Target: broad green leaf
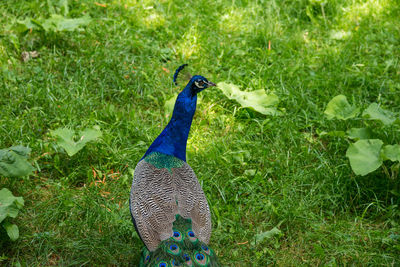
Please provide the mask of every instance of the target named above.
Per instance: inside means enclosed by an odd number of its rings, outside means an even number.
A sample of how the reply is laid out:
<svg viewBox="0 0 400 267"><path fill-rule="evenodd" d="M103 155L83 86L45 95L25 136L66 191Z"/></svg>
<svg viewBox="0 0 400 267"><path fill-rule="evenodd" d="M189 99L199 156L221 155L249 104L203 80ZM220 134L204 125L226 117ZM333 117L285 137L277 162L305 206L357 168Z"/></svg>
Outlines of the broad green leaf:
<svg viewBox="0 0 400 267"><path fill-rule="evenodd" d="M80 131L79 134L80 137L79 142L83 143L87 144L86 143L97 139L101 137L102 135L101 131L99 129L95 128L88 128L83 131Z"/></svg>
<svg viewBox="0 0 400 267"><path fill-rule="evenodd" d="M29 155L31 151L32 150L28 147L26 147L18 145L19 146L14 146L9 148L8 150L11 150L21 156L28 158Z"/></svg>
<svg viewBox="0 0 400 267"><path fill-rule="evenodd" d="M358 140L361 139L367 139L371 138L372 133L370 129L368 128L351 128L346 132L349 138L352 139Z"/></svg>
<svg viewBox="0 0 400 267"><path fill-rule="evenodd" d="M235 85L222 82L218 83L217 87L230 99L236 100L241 106L247 108L251 108L260 113L266 115L278 115L281 113L276 110L276 105L277 106L279 102L279 98L275 94L271 94L267 95L263 89L253 91L249 92L242 91Z"/></svg>
<svg viewBox="0 0 400 267"><path fill-rule="evenodd" d="M396 119L395 115L393 112L380 108L378 104L376 103L371 103L367 109L363 112L362 116L371 120L376 120L380 121L385 125L391 125Z"/></svg>
<svg viewBox="0 0 400 267"><path fill-rule="evenodd" d="M382 164L383 160L381 156L381 149L383 142L378 139L363 139L351 144L347 150L346 155L350 160L350 164L353 170L357 175L361 175L363 176L379 168Z"/></svg>
<svg viewBox="0 0 400 267"><path fill-rule="evenodd" d="M77 142L74 141L75 131L67 128L59 128L50 132L56 139L58 145L65 149L65 150L69 156L72 156L82 149L88 142L95 140L103 135L100 130L94 128L92 129L86 129L83 131L79 132L79 138Z"/></svg>
<svg viewBox="0 0 400 267"><path fill-rule="evenodd" d="M47 32L50 31L73 31L82 29L80 27L88 24L91 22L91 18L89 16L85 16L80 18L73 18L75 19L66 18L60 15L56 14L52 14L50 18L45 20L42 24L43 29Z"/></svg>
<svg viewBox="0 0 400 267"><path fill-rule="evenodd" d="M171 98L166 101L165 102L164 107L166 115L171 116L172 116L172 114L174 107L178 94L174 94Z"/></svg>
<svg viewBox="0 0 400 267"><path fill-rule="evenodd" d="M257 243L259 243L266 239L270 239L276 236L278 236L278 237L282 235L282 232L278 229L275 226L274 228L268 231L260 233L255 236L255 240L250 244L254 246Z"/></svg>
<svg viewBox="0 0 400 267"><path fill-rule="evenodd" d="M384 159L388 159L392 161L400 161L400 145L398 144L394 144L396 145L388 145L384 146L382 152Z"/></svg>
<svg viewBox="0 0 400 267"><path fill-rule="evenodd" d="M32 173L35 169L27 160L30 150L29 148L21 146L16 146L6 149L0 149L0 175L8 177L19 177L26 176Z"/></svg>
<svg viewBox="0 0 400 267"><path fill-rule="evenodd" d="M58 145L64 148L68 155L71 156L75 154L81 149L84 147L79 145L74 141L74 137L75 133L73 130L66 128L59 128L57 129L51 132L51 133L56 139Z"/></svg>
<svg viewBox="0 0 400 267"><path fill-rule="evenodd" d="M4 188L0 190L0 222L2 222L6 217L10 217L15 218L18 214L19 210L24 206L24 201L22 197L17 197L13 196L11 192L6 188Z"/></svg>
<svg viewBox="0 0 400 267"><path fill-rule="evenodd" d="M31 19L30 18L26 18L23 20L18 20L15 25L14 28L18 33L23 33L31 29L33 29L37 27L37 25L33 23Z"/></svg>
<svg viewBox="0 0 400 267"><path fill-rule="evenodd" d="M14 241L18 239L19 235L19 230L17 226L17 225L11 223L7 221L6 220L3 224L3 226L5 229L8 235L12 241Z"/></svg>
<svg viewBox="0 0 400 267"><path fill-rule="evenodd" d="M346 96L342 95L337 95L339 96L336 96L328 103L326 108L324 112L329 120L335 118L343 120L348 120L346 119L354 118L359 112L359 108L350 105L347 100Z"/></svg>
<svg viewBox="0 0 400 267"><path fill-rule="evenodd" d="M324 135L335 137L345 137L346 135L344 131L333 131L325 132L327 131L323 131L319 133L319 136L326 136Z"/></svg>
<svg viewBox="0 0 400 267"><path fill-rule="evenodd" d="M23 20L19 20L17 21L15 26L14 27L17 32L21 33L25 32L29 30L44 30L43 26L41 21L31 18L26 18Z"/></svg>

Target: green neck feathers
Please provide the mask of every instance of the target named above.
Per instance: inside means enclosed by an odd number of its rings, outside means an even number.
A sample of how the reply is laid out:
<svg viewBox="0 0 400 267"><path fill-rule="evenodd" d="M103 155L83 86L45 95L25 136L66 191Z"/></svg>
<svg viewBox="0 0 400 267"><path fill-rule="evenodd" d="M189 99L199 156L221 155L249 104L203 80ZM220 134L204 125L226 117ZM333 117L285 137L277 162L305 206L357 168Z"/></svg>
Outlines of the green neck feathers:
<svg viewBox="0 0 400 267"><path fill-rule="evenodd" d="M179 168L183 166L184 162L184 161L175 157L171 155L164 154L159 152L153 152L144 158L146 162L151 164L155 167L159 169L166 168L171 174L172 172L172 168Z"/></svg>

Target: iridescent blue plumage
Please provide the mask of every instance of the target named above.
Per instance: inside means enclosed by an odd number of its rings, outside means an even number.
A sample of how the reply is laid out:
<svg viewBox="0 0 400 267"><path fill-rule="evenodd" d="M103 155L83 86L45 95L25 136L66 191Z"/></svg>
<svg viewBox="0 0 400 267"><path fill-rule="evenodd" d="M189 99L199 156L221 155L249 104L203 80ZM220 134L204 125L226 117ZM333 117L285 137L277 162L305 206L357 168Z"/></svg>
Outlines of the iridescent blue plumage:
<svg viewBox="0 0 400 267"><path fill-rule="evenodd" d="M193 117L196 109L197 95L192 95L192 92L190 88L192 85L190 81L189 83L182 92L178 95L171 120L163 131L155 140L148 149L143 157L143 158L152 152L158 152L174 156L186 162L186 146L189 133Z"/></svg>
<svg viewBox="0 0 400 267"><path fill-rule="evenodd" d="M152 152L158 152L174 156L186 162L186 149L187 141L193 117L196 110L197 94L209 86L215 86L215 85L202 76L198 75L192 77L188 84L178 96L175 104L173 113L170 121L163 131L155 140L148 149L142 159L144 158Z"/></svg>

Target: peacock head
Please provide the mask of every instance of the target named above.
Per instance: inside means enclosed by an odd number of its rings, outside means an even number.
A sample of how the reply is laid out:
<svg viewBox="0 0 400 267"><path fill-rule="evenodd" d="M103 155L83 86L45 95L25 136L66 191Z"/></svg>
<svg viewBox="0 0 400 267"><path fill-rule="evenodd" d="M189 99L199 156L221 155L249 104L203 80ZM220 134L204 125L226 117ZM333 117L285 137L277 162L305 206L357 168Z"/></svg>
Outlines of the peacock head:
<svg viewBox="0 0 400 267"><path fill-rule="evenodd" d="M191 91L193 95L195 95L205 89L212 86L216 86L217 85L209 81L204 77L199 75L196 75L192 77L189 83L191 86Z"/></svg>
<svg viewBox="0 0 400 267"><path fill-rule="evenodd" d="M185 87L189 87L191 92L192 97L193 96L205 89L212 86L216 86L217 85L209 81L204 77L200 75L196 75L192 77L191 77L189 82L187 86ZM173 80L176 85L178 83L176 82L179 72L183 70L187 65L188 64L184 64L177 68L173 77Z"/></svg>

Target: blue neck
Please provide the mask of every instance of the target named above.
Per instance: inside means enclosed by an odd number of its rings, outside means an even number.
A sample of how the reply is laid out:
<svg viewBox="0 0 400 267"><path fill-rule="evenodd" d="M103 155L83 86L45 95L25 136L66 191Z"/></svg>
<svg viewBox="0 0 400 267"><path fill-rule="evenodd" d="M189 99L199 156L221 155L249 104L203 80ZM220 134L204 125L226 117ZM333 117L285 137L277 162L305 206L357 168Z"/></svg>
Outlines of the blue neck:
<svg viewBox="0 0 400 267"><path fill-rule="evenodd" d="M142 159L152 152L158 152L174 156L186 162L186 149L187 141L192 121L196 108L197 96L192 94L191 88L192 84L190 81L183 91L179 94L175 103L173 114L171 119L167 126L151 145L146 152Z"/></svg>

